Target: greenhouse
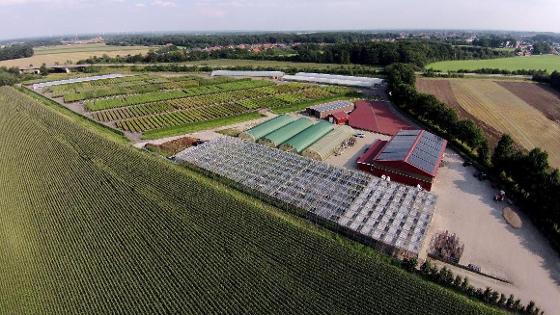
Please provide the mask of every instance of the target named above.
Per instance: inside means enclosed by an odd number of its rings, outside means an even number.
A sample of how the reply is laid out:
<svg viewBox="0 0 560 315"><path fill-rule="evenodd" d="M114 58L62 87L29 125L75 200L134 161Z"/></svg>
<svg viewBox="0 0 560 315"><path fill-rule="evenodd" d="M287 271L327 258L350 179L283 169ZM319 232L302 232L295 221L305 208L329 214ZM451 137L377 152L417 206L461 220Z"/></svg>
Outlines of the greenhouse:
<svg viewBox="0 0 560 315"><path fill-rule="evenodd" d="M342 80L352 81L367 82L371 84L381 84L383 81L383 79L368 77L353 76L341 75L328 74L320 73L311 73L300 72L296 73L297 76L301 76L319 78Z"/></svg>
<svg viewBox="0 0 560 315"><path fill-rule="evenodd" d="M326 135L333 130L333 125L326 121L320 121L320 122L306 129L290 139L286 142L280 146L280 149L287 151L295 152L300 153L305 149Z"/></svg>
<svg viewBox="0 0 560 315"><path fill-rule="evenodd" d="M291 138L313 125L312 121L306 118L300 118L268 134L260 139L259 142L266 145L273 147L277 147Z"/></svg>
<svg viewBox="0 0 560 315"><path fill-rule="evenodd" d="M426 191L384 180L362 172L335 167L276 149L230 137L223 137L201 145L189 148L176 155L176 160L198 168L213 175L229 179L235 187L289 211L294 211L330 228L394 255L402 257L416 257L420 249L433 215L436 199L433 195Z"/></svg>
<svg viewBox="0 0 560 315"><path fill-rule="evenodd" d="M252 141L256 141L270 133L294 121L294 118L285 115L281 115L260 124L240 134L239 137L244 140Z"/></svg>
<svg viewBox="0 0 560 315"><path fill-rule="evenodd" d="M283 80L301 82L316 83L338 85L350 86L355 87L361 87L370 88L382 83L383 79L363 77L346 76L325 74L309 73L298 73L295 75L287 75L283 76Z"/></svg>
<svg viewBox="0 0 560 315"><path fill-rule="evenodd" d="M280 71L244 71L222 70L214 70L216 71L212 71L211 76L232 76L255 77L263 77L276 78L280 78L284 76L284 73Z"/></svg>
<svg viewBox="0 0 560 315"><path fill-rule="evenodd" d="M62 85L67 84L87 82L100 80L107 79L111 79L116 78L125 77L125 75L119 74L105 74L107 75L102 75L86 77L77 78L61 80L38 83L32 85L33 90L42 89L48 87Z"/></svg>
<svg viewBox="0 0 560 315"><path fill-rule="evenodd" d="M347 141L353 137L354 131L351 127L347 126L341 126L336 128L331 132L313 144L303 151L302 155L309 158L320 161L324 161L332 155L338 150L346 145Z"/></svg>

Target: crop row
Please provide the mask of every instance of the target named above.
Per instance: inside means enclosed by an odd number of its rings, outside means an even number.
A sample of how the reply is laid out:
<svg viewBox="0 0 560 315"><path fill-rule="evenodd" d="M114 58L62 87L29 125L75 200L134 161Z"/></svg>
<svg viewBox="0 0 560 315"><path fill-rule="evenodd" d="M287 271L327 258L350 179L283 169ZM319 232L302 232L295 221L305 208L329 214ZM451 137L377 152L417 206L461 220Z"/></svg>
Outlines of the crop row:
<svg viewBox="0 0 560 315"><path fill-rule="evenodd" d="M49 91L52 92L53 96L58 97L62 96L66 93L77 91L90 89L98 87L122 86L126 86L131 84L135 84L135 82L144 82L151 79L156 77L146 75L137 75L133 76L127 76L123 77L106 79L91 81L68 84L61 85L49 87Z"/></svg>
<svg viewBox="0 0 560 315"><path fill-rule="evenodd" d="M105 109L129 106L133 105L184 97L191 96L211 94L222 92L249 89L272 85L270 82L261 80L240 80L214 85L207 85L184 90L164 91L151 92L147 93L127 96L120 96L112 98L95 100L86 102L86 108L92 111L96 111Z"/></svg>
<svg viewBox="0 0 560 315"><path fill-rule="evenodd" d="M118 121L116 123L116 127L125 130L123 131L142 132L154 129L158 129L175 126L202 121L210 120L240 114L247 111L244 107L234 104L228 104L224 105L220 104L201 108L194 108L168 113L140 117Z"/></svg>

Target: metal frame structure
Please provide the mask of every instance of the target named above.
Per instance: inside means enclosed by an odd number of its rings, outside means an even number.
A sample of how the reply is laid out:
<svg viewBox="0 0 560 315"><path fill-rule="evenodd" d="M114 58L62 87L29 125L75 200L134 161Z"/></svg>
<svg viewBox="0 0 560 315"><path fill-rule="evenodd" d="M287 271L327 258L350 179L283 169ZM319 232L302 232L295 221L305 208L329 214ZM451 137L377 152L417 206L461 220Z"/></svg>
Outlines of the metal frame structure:
<svg viewBox="0 0 560 315"><path fill-rule="evenodd" d="M263 196L278 204L304 211L307 216L331 226L350 236L383 249L394 255L412 257L417 256L432 218L436 197L430 193L396 183L386 181L362 172L335 167L290 153L271 148L255 143L229 137L223 137L196 147L189 148L176 155L175 159L236 183L240 189Z"/></svg>

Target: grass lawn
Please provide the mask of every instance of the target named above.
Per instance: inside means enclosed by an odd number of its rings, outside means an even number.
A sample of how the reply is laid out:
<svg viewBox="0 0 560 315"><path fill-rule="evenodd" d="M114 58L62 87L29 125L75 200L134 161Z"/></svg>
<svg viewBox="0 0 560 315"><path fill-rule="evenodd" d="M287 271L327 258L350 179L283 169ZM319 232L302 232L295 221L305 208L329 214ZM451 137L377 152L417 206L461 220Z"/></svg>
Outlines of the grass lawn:
<svg viewBox="0 0 560 315"><path fill-rule="evenodd" d="M536 70L544 69L550 72L555 70L560 72L560 56L554 55L546 55L542 56L528 56L514 57L480 60L464 60L444 61L427 64L426 69L430 69L444 71L457 71L462 69L469 70L475 70L483 68L491 68L507 70L520 70L524 69L531 70L531 69Z"/></svg>

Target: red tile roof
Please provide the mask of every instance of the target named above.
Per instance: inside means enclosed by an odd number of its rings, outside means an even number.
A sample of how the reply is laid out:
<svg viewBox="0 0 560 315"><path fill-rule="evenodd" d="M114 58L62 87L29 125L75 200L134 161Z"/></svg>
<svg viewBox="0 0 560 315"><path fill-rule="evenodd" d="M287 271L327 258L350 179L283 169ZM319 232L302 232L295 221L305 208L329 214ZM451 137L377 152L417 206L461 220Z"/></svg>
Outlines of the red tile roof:
<svg viewBox="0 0 560 315"><path fill-rule="evenodd" d="M388 103L380 102L371 102L362 100L355 103L356 108L349 116L349 125L354 128L370 131L387 135L395 135L399 130L411 128L411 125L399 117L394 113L391 110Z"/></svg>

